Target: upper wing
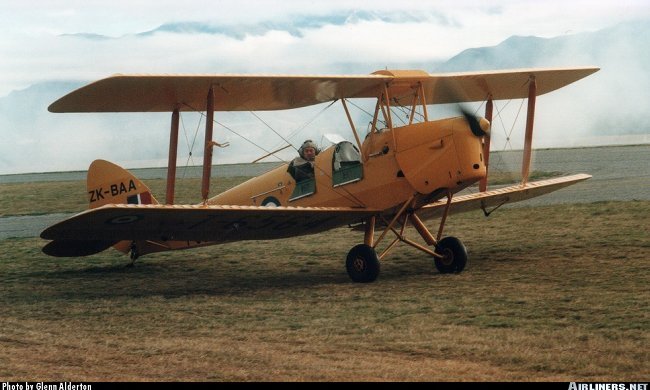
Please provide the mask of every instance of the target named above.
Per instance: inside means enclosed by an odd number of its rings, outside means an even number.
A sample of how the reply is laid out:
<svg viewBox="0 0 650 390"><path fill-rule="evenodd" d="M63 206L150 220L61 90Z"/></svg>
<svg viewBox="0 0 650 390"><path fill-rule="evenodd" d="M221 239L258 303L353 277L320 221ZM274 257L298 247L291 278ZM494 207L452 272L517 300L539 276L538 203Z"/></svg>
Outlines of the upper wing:
<svg viewBox="0 0 650 390"><path fill-rule="evenodd" d="M371 215L376 214L377 210L340 207L281 207L221 206L139 205L107 205L83 212L48 228L41 233L41 237L45 239L67 241L77 241L84 240L109 243L125 240L188 241L208 241L216 243L253 239L274 239L315 233L352 223L359 222Z"/></svg>
<svg viewBox="0 0 650 390"><path fill-rule="evenodd" d="M399 104L412 104L412 91L421 83L424 89L427 104L448 103L467 101L483 101L491 94L493 100L520 98L528 97L527 83L533 75L537 81L537 94L541 95L569 84L597 71L595 67L579 68L527 69L439 74L429 74L423 71L379 71L370 75L330 76L248 75L117 75L97 81L76 90L52 103L48 109L52 112L170 112L176 109L183 111L205 111L208 91L212 86L215 96L215 111L241 111L278 110L302 107L343 98L377 98L387 84L389 97Z"/></svg>
<svg viewBox="0 0 650 390"><path fill-rule="evenodd" d="M516 185L488 191L453 197L450 207L450 213L454 213L479 209L490 209L508 203L512 203L521 201L549 193L559 189L576 183L591 178L591 175L583 174L578 174L569 176L538 181L528 183L524 186L520 185ZM424 218L429 218L440 216L443 212L446 204L446 200L440 200L422 208L418 215Z"/></svg>
<svg viewBox="0 0 650 390"><path fill-rule="evenodd" d="M176 109L183 111L205 111L208 91L211 86L214 90L216 111L242 111L277 110L302 107L346 97L363 97L374 96L378 87L392 78L385 76L370 75L366 76L300 76L230 75L116 75L92 83L68 94L50 105L48 109L52 112L170 112Z"/></svg>
<svg viewBox="0 0 650 390"><path fill-rule="evenodd" d="M576 68L523 69L484 72L472 72L431 75L432 80L425 85L427 103L449 103L479 101L485 101L490 95L493 100L503 100L527 98L529 89L528 84L531 78L536 78L536 95L542 95L563 87L581 79L599 70L597 67L580 67Z"/></svg>

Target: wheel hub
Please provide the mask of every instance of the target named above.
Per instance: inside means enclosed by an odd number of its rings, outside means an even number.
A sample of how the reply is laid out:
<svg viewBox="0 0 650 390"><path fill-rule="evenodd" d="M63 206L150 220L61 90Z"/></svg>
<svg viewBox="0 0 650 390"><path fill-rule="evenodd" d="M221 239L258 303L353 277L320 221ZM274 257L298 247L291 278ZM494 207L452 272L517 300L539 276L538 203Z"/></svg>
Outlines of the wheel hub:
<svg viewBox="0 0 650 390"><path fill-rule="evenodd" d="M366 268L364 259L357 257L353 262L353 266L356 271L359 272L363 272L365 269Z"/></svg>
<svg viewBox="0 0 650 390"><path fill-rule="evenodd" d="M446 248L442 250L441 255L443 256L440 260L440 262L446 266L448 266L452 264L454 259L453 252L448 248Z"/></svg>

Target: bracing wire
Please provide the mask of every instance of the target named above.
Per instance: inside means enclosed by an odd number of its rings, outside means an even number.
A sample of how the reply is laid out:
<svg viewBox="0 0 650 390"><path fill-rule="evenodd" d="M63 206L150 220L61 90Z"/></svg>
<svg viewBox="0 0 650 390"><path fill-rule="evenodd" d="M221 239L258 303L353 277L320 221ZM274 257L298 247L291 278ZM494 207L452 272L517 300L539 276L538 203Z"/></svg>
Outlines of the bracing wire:
<svg viewBox="0 0 650 390"><path fill-rule="evenodd" d="M332 101L328 105L324 107L310 119L290 133L286 138L291 139L295 137L312 123L319 117L334 104L339 100L337 99L336 99Z"/></svg>
<svg viewBox="0 0 650 390"><path fill-rule="evenodd" d="M248 112L256 118L269 129L286 143L290 145L293 149L297 151L297 148L294 146L284 137L272 127L258 115L254 112L250 111ZM270 152L269 152L267 153L272 153Z"/></svg>
<svg viewBox="0 0 650 390"><path fill-rule="evenodd" d="M282 161L285 161L273 153L268 151L256 143L241 135L227 126L213 119L214 124L215 123L250 143L258 148ZM346 188L332 189L337 193L352 202L357 204L362 207L365 207L365 204L352 194ZM333 101L313 118L300 128L298 130L305 128L310 123L319 115L334 104L335 101ZM250 112L276 134L286 142L290 144L267 123L262 120L259 116L250 111ZM192 157L192 150L194 146L200 125L200 121L199 123L190 149L190 155L188 159ZM184 104L189 108L200 114L201 119L208 116L203 112L199 111L188 105ZM318 169L330 179L333 178L325 172L322 168ZM342 189L345 194L342 194L338 191ZM183 126L185 130L184 123Z"/></svg>
<svg viewBox="0 0 650 390"><path fill-rule="evenodd" d="M192 161L192 165L194 165L194 162L192 158L192 152L195 145L202 119L200 116L191 144L188 138L187 131L183 118L179 111L180 120L183 128L183 132L186 142L188 149L188 156L183 172L182 177L184 180L190 161Z"/></svg>
<svg viewBox="0 0 650 390"><path fill-rule="evenodd" d="M521 99L521 101L520 105L509 132L507 136L508 143L510 146L511 151L513 149L511 141L512 134L514 131L515 126L518 120L520 114L522 110L525 99ZM505 150L505 145L504 148Z"/></svg>
<svg viewBox="0 0 650 390"><path fill-rule="evenodd" d="M321 110L312 118L292 132L288 137L284 137L253 111L249 111L251 114L285 142L297 151L297 148L289 142L287 138L291 138L304 129L335 103L338 100L335 100ZM280 161L285 161L274 153L268 150L223 124L218 121L214 120L215 123L248 142L268 154L273 156ZM203 118L206 114L189 105L184 104L189 108L199 113Z"/></svg>
<svg viewBox="0 0 650 390"><path fill-rule="evenodd" d="M364 109L355 103L351 101L346 99L346 102L360 110L362 112L366 114L371 118L374 118L374 114ZM378 117L378 122L381 122L386 128L387 124L386 121L379 118Z"/></svg>
<svg viewBox="0 0 650 390"><path fill-rule="evenodd" d="M506 129L505 125L505 121L502 115L502 113L506 108L513 100L508 100L502 107L498 107L497 103L494 101L494 107L496 112L496 116L499 120L501 127L506 138L503 148L502 152L506 152L509 148L512 152L513 148L511 141L511 138L518 120L519 116L521 113L525 99L521 99L521 102L514 119L509 129ZM496 171L502 170L506 168L502 167L506 164L502 156L499 154L499 158L496 164L490 164L492 168Z"/></svg>
<svg viewBox="0 0 650 390"><path fill-rule="evenodd" d="M213 120L214 123L222 127L230 132L246 141L256 147L270 155L273 154L267 150L263 147L242 135L238 133L234 130L216 120ZM206 115L204 112L200 111L189 105L184 104L189 108L200 114L201 118L206 117ZM272 155L278 159L279 161L285 161L274 154ZM197 130L198 133L198 127Z"/></svg>
<svg viewBox="0 0 650 390"><path fill-rule="evenodd" d="M391 104L391 117L396 118L404 125L408 124L407 123L407 121L401 116L403 116L408 119L410 110L407 111L405 107L403 106L392 106ZM395 111L399 110L399 113ZM401 114L403 115L398 115Z"/></svg>

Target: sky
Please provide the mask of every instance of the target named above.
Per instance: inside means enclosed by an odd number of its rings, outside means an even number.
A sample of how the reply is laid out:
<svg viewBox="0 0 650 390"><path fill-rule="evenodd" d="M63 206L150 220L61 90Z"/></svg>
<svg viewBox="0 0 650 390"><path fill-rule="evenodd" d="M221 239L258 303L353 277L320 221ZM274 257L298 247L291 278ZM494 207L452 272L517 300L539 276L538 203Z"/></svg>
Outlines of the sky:
<svg viewBox="0 0 650 390"><path fill-rule="evenodd" d="M328 0L324 1L251 1L147 0L143 1L47 0L33 2L0 0L0 98L39 82L69 80L89 82L117 73L252 73L275 74L333 74L342 73L367 74L381 67L397 64L421 68L423 64L441 63L468 48L494 46L513 35L547 37L596 31L627 21L650 17L650 3L646 0L555 0L535 1L513 0L473 1L463 0L441 1ZM56 150L57 141L92 151L98 148L96 136L86 134L85 138L58 140L52 137L53 156L62 154ZM181 33L177 30L144 35L164 24L202 23L201 31ZM277 139L264 146L271 149Z"/></svg>

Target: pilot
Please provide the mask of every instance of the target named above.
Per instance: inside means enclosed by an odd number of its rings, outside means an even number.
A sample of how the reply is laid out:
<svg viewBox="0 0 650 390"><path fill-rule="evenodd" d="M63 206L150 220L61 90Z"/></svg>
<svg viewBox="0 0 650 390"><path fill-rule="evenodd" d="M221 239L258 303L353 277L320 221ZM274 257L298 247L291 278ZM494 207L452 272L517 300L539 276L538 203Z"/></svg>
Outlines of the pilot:
<svg viewBox="0 0 650 390"><path fill-rule="evenodd" d="M299 156L294 159L290 164L287 171L292 175L297 182L309 179L314 178L314 165L315 157L319 154L320 150L316 144L311 140L306 140L298 150Z"/></svg>

